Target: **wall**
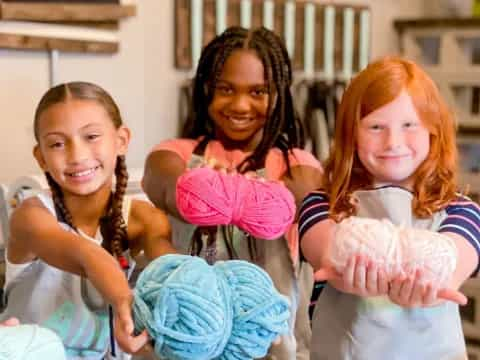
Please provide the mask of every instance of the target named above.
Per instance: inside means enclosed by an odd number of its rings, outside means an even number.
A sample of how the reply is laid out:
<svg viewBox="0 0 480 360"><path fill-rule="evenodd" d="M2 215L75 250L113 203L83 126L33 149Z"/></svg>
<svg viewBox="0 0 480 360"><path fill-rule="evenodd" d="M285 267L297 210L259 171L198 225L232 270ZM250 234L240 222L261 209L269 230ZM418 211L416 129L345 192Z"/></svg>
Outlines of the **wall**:
<svg viewBox="0 0 480 360"><path fill-rule="evenodd" d="M59 81L84 80L95 82L109 90L120 106L126 123L130 126L133 132L133 139L128 158L128 166L141 167L149 148L161 140L175 135L177 116L177 87L187 74L175 70L173 66L173 28L174 0L137 0L138 15L123 22L120 30L121 48L120 52L114 56L106 55L60 54L58 74ZM24 51L0 50L0 107L2 111L2 119L0 123L0 183L10 182L18 176L38 171L31 155L33 140L31 125L34 111L37 102L49 85L48 69L49 65L48 53ZM424 11L422 1L398 0L349 0L351 4L368 3L373 10L372 25L372 56L376 57L387 53L397 52L397 44L395 32L391 24L394 18L418 16ZM330 1L336 3L343 3L340 1Z"/></svg>

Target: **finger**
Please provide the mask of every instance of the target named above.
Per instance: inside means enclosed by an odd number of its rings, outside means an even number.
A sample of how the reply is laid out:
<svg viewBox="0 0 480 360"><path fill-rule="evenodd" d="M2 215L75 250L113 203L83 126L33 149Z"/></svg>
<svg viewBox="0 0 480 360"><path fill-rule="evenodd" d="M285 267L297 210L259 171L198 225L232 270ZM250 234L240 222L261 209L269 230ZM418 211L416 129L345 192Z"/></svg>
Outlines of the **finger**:
<svg viewBox="0 0 480 360"><path fill-rule="evenodd" d="M400 302L405 304L409 303L412 295L412 292L414 284L414 279L410 276L402 283L399 295L399 298Z"/></svg>
<svg viewBox="0 0 480 360"><path fill-rule="evenodd" d="M20 325L20 321L16 318L12 317L4 321L1 325L6 326L15 326Z"/></svg>
<svg viewBox="0 0 480 360"><path fill-rule="evenodd" d="M421 281L421 277L422 275L420 270L415 271L415 277L413 281L412 291L411 296L409 302L412 306L414 306L422 304L423 296L425 292L425 284Z"/></svg>
<svg viewBox="0 0 480 360"><path fill-rule="evenodd" d="M425 293L422 300L423 304L427 306L433 304L437 298L437 289L430 283L426 285L426 288Z"/></svg>
<svg viewBox="0 0 480 360"><path fill-rule="evenodd" d="M117 332L115 333L117 342L123 350L129 353L137 353L143 349L147 345L149 341L149 337L147 331L143 330L139 335L135 336L128 335L124 333L120 334Z"/></svg>
<svg viewBox="0 0 480 360"><path fill-rule="evenodd" d="M335 277L336 275L336 273L334 269L332 268L321 268L314 273L314 279L317 281L327 281Z"/></svg>
<svg viewBox="0 0 480 360"><path fill-rule="evenodd" d="M272 344L275 345L280 345L282 341L282 340L281 336L277 336L273 341Z"/></svg>
<svg viewBox="0 0 480 360"><path fill-rule="evenodd" d="M378 267L374 262L370 261L369 260L366 269L366 285L367 289L372 295L376 295L377 294L379 289L378 286Z"/></svg>
<svg viewBox="0 0 480 360"><path fill-rule="evenodd" d="M438 298L454 302L460 305L466 305L468 301L467 297L462 293L458 291L451 289L446 288L444 289L439 290L437 294Z"/></svg>
<svg viewBox="0 0 480 360"><path fill-rule="evenodd" d="M358 290L365 291L366 281L366 271L365 260L362 256L358 256L357 258L354 275L354 282L353 284L354 288Z"/></svg>
<svg viewBox="0 0 480 360"><path fill-rule="evenodd" d="M405 281L405 277L402 275L393 280L390 284L389 293L389 297L390 297L397 302L399 301L401 288L404 281Z"/></svg>
<svg viewBox="0 0 480 360"><path fill-rule="evenodd" d="M355 271L356 256L351 256L353 257L350 257L347 263L347 265L344 271L342 276L344 284L345 285L349 288L353 287Z"/></svg>
<svg viewBox="0 0 480 360"><path fill-rule="evenodd" d="M377 287L379 295L384 295L388 293L389 287L387 276L386 272L383 267L379 270L378 274L378 278Z"/></svg>

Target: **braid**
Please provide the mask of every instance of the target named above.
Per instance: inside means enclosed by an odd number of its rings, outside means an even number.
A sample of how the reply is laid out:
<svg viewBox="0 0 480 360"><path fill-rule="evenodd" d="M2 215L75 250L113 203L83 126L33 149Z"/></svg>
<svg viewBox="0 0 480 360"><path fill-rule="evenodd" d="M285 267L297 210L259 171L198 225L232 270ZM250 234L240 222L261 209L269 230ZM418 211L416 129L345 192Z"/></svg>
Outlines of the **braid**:
<svg viewBox="0 0 480 360"><path fill-rule="evenodd" d="M110 218L112 229L112 234L109 246L111 252L118 258L122 257L123 249L128 248L127 229L125 220L122 213L123 201L127 186L128 178L128 174L126 166L125 157L123 156L118 156L115 169L116 183L116 187L111 204L110 213L111 213Z"/></svg>
<svg viewBox="0 0 480 360"><path fill-rule="evenodd" d="M65 223L71 227L71 228L76 229L73 223L73 218L71 214L68 210L63 200L64 198L63 193L60 187L48 172L45 173L46 178L52 193L52 197L54 204L56 213L59 220Z"/></svg>
<svg viewBox="0 0 480 360"><path fill-rule="evenodd" d="M268 105L267 120L264 127L263 136L251 155L238 165L238 171L242 172L253 171L263 167L268 153L274 146L281 150L287 166L287 171L290 175L289 151L295 147L304 148L304 137L303 128L295 111L290 87L292 83L292 69L288 52L281 39L271 31L263 27L249 31L241 27L230 27L211 41L203 50L198 64L193 86L191 107L182 132L183 137L195 139L204 137L205 144L215 138L215 128L213 122L208 113L208 107L212 102L217 82L222 73L225 63L233 51L243 49L254 50L262 62L264 69L264 74L270 96ZM202 248L202 230L203 235L207 234L209 241L216 235L216 231L197 228L193 236L191 248L193 254L199 254ZM231 257L235 257L231 233L222 227L228 252ZM255 239L248 237L248 243L250 255L255 258Z"/></svg>
<svg viewBox="0 0 480 360"><path fill-rule="evenodd" d="M86 82L70 82L53 87L46 92L38 104L35 112L34 125L34 135L39 144L41 140L39 134L41 119L41 115L50 107L56 104L68 102L73 99L77 100L92 101L104 108L116 129L119 129L123 123L119 109L112 97L102 88L94 84ZM122 209L123 199L126 191L128 175L124 156L118 156L115 169L115 173L117 182L115 192L111 196L105 214L100 220L100 229L104 239L103 246L118 259L122 268L126 268L128 264L122 254L124 249L128 248L128 242L126 225L122 215ZM66 207L64 201L64 195L61 188L54 180L50 174L46 171L46 177L52 192L52 196L57 214L57 217L73 228L76 229L73 223L73 217Z"/></svg>
<svg viewBox="0 0 480 360"><path fill-rule="evenodd" d="M249 31L240 27L230 27L210 42L204 49L199 61L193 87L192 98L192 105L189 111L189 115L182 132L183 137L196 139L203 136L208 140L215 139L213 121L209 118L208 107L212 100L217 81L221 74L226 61L233 51L241 49L250 49L255 51L262 62L265 70L265 76L270 94L275 95L269 97L268 115L263 137L253 153L238 166L240 172L253 171L263 166L267 155L271 148L277 147L281 150L287 165L288 172L290 172L290 165L288 157L288 151L295 147L304 148L304 137L303 128L295 111L290 87L292 82L292 68L288 53L281 39L271 31L263 27Z"/></svg>

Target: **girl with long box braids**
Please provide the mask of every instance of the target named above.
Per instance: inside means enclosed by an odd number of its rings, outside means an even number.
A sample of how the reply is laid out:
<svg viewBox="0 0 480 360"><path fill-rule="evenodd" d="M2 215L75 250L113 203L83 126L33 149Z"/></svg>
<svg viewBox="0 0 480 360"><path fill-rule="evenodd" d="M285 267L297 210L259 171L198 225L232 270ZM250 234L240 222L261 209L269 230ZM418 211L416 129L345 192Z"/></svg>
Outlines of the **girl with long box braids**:
<svg viewBox="0 0 480 360"><path fill-rule="evenodd" d="M303 254L316 270L315 279L326 282L314 309L311 354L312 360L329 359L395 359L450 360L467 358L458 305L466 304L466 297L457 290L464 281L478 273L480 245L480 207L457 190L457 154L454 118L444 103L434 82L417 64L398 57L385 57L371 64L354 78L344 93L337 116L334 143L326 166L323 186L306 197L300 211L299 229Z"/></svg>
<svg viewBox="0 0 480 360"><path fill-rule="evenodd" d="M146 332L134 337L131 312L132 294L127 279L135 265L134 257L143 250L147 258L152 259L164 254L174 252L170 242L170 227L165 214L147 202L133 199L125 195L128 176L125 159L130 137L130 130L123 125L118 107L108 93L96 85L82 82L73 82L52 87L41 99L35 114L34 132L37 143L34 148L34 156L47 177L52 193L42 193L26 200L14 211L11 220L11 233L6 253L6 279L5 292L6 308L1 318L17 317L22 323L34 323L50 328L62 338L68 358L89 359L122 358L122 352L114 340L127 352L135 352L146 344L148 337ZM114 177L116 181L112 192Z"/></svg>
<svg viewBox="0 0 480 360"><path fill-rule="evenodd" d="M216 37L204 48L199 61L193 85L193 99L189 118L183 130L183 138L165 141L156 146L147 158L143 183L144 189L152 202L170 215L174 246L183 253L202 256L209 262L228 259L241 259L256 263L268 272L278 290L289 298L291 305L290 333L270 348L268 358L283 359L307 359L310 330L307 308L313 280L309 264L299 262L297 225L293 222L295 215L295 205L311 190L318 186L321 175L320 165L312 155L302 150L304 138L302 128L294 110L291 92L292 70L288 54L280 38L265 28L249 30L232 26ZM290 215L290 224L282 223L284 214Z"/></svg>

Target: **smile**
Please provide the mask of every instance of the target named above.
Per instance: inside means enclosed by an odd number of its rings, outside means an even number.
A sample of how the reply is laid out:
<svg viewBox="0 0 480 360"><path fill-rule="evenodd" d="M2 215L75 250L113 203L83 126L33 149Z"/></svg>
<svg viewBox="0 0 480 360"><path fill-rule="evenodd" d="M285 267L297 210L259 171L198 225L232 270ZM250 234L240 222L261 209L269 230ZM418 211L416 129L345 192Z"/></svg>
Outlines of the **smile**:
<svg viewBox="0 0 480 360"><path fill-rule="evenodd" d="M92 174L98 169L101 167L99 166L97 166L92 168L76 172L73 172L67 173L68 176L76 178L88 176Z"/></svg>

